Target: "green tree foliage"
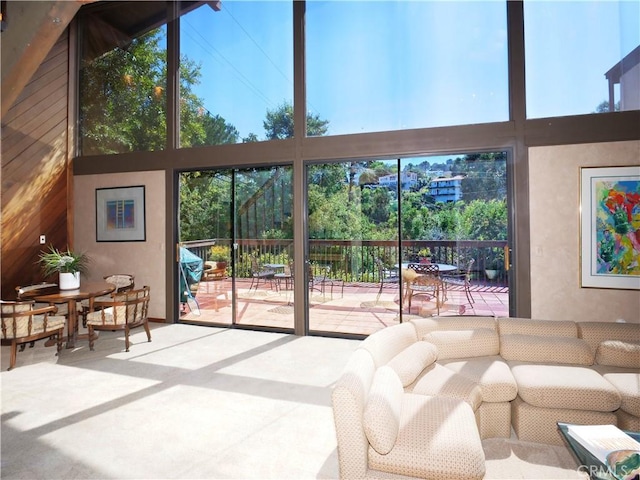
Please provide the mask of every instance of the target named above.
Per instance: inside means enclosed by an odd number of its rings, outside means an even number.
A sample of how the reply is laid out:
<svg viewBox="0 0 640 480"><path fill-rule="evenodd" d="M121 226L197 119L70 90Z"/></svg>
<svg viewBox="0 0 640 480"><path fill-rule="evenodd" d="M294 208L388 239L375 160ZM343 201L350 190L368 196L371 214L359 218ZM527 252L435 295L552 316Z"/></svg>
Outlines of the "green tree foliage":
<svg viewBox="0 0 640 480"><path fill-rule="evenodd" d="M193 172L183 172L180 176L180 241L202 240L216 238L230 238L231 229L230 220L231 216L229 199L231 194L231 171L195 171Z"/></svg>
<svg viewBox="0 0 640 480"><path fill-rule="evenodd" d="M157 32L152 32L133 40L127 49L116 48L90 61L85 61L82 66L80 85L80 123L83 142L82 147L84 154L108 153L118 153L137 150L162 150L166 143L166 51L159 47L160 38Z"/></svg>
<svg viewBox="0 0 640 480"><path fill-rule="evenodd" d="M507 210L506 201L495 199L490 201L474 200L463 210L462 219L464 226L464 230L469 239L474 240L507 240Z"/></svg>
<svg viewBox="0 0 640 480"><path fill-rule="evenodd" d="M267 140L293 138L294 134L294 126L293 107L290 102L283 102L280 106L273 110L268 110L263 124ZM323 120L316 114L307 113L307 136L321 136L327 133L329 120Z"/></svg>
<svg viewBox="0 0 640 480"><path fill-rule="evenodd" d="M83 61L80 85L80 121L83 155L163 150L166 145L167 119L167 106L166 87L167 80L166 59L166 48L161 45L161 30L157 29L132 40L126 49L115 48L96 58ZM203 101L192 92L193 87L201 82L201 66L183 56L180 65L180 89L181 147L236 143L239 136L237 129L218 115L213 115L204 108Z"/></svg>

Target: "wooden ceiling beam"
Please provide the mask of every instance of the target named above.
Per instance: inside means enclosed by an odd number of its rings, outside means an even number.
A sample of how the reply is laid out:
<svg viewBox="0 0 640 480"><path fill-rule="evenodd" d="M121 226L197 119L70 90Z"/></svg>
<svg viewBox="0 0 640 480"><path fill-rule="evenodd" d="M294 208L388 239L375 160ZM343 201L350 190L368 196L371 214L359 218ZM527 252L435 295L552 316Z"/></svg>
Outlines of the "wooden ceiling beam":
<svg viewBox="0 0 640 480"><path fill-rule="evenodd" d="M0 37L1 49L1 116L5 115L55 43L83 4L90 3L96 0L82 0L66 1L62 0L33 2L25 1L13 1L7 2L6 17L2 19L5 23L5 28Z"/></svg>

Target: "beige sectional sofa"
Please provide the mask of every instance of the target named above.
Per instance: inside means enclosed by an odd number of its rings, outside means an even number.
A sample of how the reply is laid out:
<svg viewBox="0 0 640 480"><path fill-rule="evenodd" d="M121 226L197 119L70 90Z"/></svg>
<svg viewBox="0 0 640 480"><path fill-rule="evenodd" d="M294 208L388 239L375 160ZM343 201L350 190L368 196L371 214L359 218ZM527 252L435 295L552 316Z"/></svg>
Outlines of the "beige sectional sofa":
<svg viewBox="0 0 640 480"><path fill-rule="evenodd" d="M417 318L379 331L366 338L352 356L333 390L332 399L341 478L396 478L479 479L485 474L483 439L501 437L555 445L564 444L555 422L590 424L615 424L624 429L640 431L640 324L596 322L548 321L516 318L462 317Z"/></svg>

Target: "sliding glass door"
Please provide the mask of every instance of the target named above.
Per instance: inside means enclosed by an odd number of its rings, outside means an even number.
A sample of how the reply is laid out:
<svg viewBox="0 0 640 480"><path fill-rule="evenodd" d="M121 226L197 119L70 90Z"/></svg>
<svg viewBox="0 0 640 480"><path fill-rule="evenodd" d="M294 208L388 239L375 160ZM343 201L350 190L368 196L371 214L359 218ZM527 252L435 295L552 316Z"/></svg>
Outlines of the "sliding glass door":
<svg viewBox="0 0 640 480"><path fill-rule="evenodd" d="M398 165L377 161L315 164L307 167L308 216L307 261L309 300L308 307L309 329L316 332L352 334L369 334L382 328L399 322L401 301L398 264L399 260L397 218L397 189L379 187L378 179L395 171Z"/></svg>
<svg viewBox="0 0 640 480"><path fill-rule="evenodd" d="M499 151L411 158L315 164L307 166L308 226L307 250L309 302L308 307L309 330L319 332L365 335L415 316L426 317L437 315L474 315L507 316L509 312L509 281L510 261L508 209L507 152ZM435 272L432 282L427 272Z"/></svg>
<svg viewBox="0 0 640 480"><path fill-rule="evenodd" d="M291 167L276 167L214 170L179 173L179 238L178 293L180 308L180 321L199 324L236 325L285 330L293 329L293 244Z"/></svg>

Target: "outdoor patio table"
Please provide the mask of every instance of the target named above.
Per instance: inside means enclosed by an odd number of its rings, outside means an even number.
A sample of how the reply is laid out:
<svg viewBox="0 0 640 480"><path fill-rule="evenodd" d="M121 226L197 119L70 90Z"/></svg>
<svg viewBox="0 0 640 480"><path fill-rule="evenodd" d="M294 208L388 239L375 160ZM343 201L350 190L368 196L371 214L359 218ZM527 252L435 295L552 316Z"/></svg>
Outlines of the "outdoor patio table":
<svg viewBox="0 0 640 480"><path fill-rule="evenodd" d="M93 306L94 298L99 296L106 295L114 291L116 286L113 284L102 281L83 281L78 289L70 290L60 290L58 286L44 290L35 290L34 293L26 292L23 294L23 298L33 299L39 302L45 302L50 304L63 303L68 303L68 335L66 348L74 348L78 335L78 321L77 302L81 300L89 299L89 308L93 311Z"/></svg>
<svg viewBox="0 0 640 480"><path fill-rule="evenodd" d="M285 266L284 264L274 263L269 263L267 264L263 264L263 267L270 269L273 269L277 274L279 271L283 271Z"/></svg>
<svg viewBox="0 0 640 480"><path fill-rule="evenodd" d="M454 265L440 263L436 263L433 265L437 265L440 273L454 271L458 269L458 267ZM410 268L411 265L417 265L417 263L403 263L401 268L405 269ZM397 264L394 265L397 269L400 266Z"/></svg>

